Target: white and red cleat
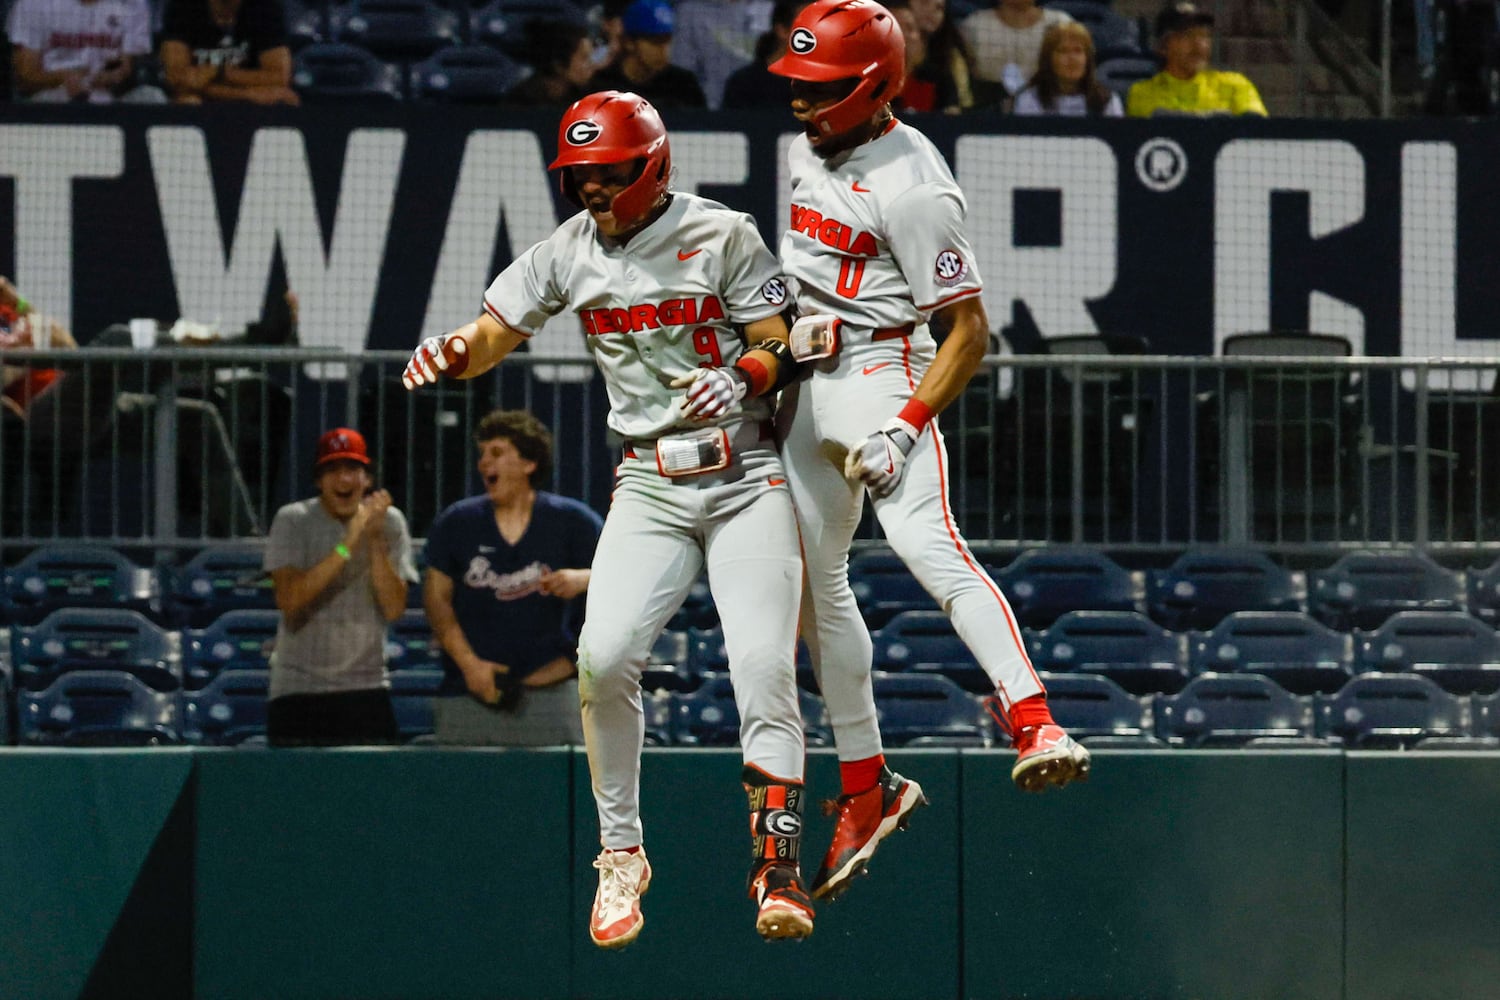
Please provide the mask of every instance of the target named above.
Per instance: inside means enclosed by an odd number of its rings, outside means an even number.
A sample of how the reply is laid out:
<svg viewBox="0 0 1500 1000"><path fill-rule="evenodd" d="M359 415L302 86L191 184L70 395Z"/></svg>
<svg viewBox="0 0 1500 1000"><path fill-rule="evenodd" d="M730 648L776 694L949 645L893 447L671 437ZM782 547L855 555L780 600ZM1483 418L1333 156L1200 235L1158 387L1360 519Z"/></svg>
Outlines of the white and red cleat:
<svg viewBox="0 0 1500 1000"><path fill-rule="evenodd" d="M600 871L598 887L590 916L590 935L594 943L602 948L622 948L635 940L644 925L639 899L648 889L651 877L651 869L643 848L634 852L603 850L592 865Z"/></svg>

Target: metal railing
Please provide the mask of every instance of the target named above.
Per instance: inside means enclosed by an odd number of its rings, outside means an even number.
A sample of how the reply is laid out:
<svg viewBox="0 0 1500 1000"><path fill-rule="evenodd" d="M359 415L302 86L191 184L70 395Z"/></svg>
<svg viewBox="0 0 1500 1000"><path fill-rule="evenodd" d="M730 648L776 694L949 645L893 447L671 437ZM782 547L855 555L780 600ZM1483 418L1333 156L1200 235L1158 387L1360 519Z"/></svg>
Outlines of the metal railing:
<svg viewBox="0 0 1500 1000"><path fill-rule="evenodd" d="M1395 546L1454 553L1500 554L1500 472L1484 461L1500 411L1494 361L1390 358L1076 356L989 357L962 397L942 416L954 517L972 541L1021 546L1077 541L1122 551L1167 552L1195 543L1247 543L1283 554L1331 556L1348 549ZM201 348L154 351L8 352L2 360L10 369L58 366L63 377L33 400L24 419L7 410L0 445L0 541L15 547L68 538L170 550L263 535L281 504L311 494L312 447L321 429L357 425L371 442L378 475L421 537L439 509L476 490L470 430L493 407L530 409L555 431L553 489L605 509L616 453L604 432L605 392L590 364L544 355L516 355L492 375L408 394L398 381L407 354ZM878 537L878 526L868 519L860 537Z"/></svg>

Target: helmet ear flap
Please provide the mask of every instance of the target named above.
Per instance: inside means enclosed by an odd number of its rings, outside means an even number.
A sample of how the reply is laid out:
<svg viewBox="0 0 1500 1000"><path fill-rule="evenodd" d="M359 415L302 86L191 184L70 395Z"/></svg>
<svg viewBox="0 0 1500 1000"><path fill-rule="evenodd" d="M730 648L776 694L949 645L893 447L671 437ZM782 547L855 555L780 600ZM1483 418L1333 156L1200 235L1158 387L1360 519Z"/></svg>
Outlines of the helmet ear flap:
<svg viewBox="0 0 1500 1000"><path fill-rule="evenodd" d="M559 170L559 185L562 192L569 202L578 207L583 207L583 203L576 186L570 167L564 167Z"/></svg>

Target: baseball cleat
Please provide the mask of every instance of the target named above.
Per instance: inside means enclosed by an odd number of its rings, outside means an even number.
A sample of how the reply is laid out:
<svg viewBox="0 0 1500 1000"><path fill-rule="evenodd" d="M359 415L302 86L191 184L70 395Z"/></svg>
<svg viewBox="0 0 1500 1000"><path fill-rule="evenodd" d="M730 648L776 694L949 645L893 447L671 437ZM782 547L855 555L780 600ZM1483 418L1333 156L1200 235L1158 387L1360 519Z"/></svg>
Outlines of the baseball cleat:
<svg viewBox="0 0 1500 1000"><path fill-rule="evenodd" d="M589 930L593 942L601 948L621 948L633 942L641 931L644 921L640 906L640 898L648 889L652 873L643 848L634 852L603 850L592 865L600 872L599 883L591 913Z"/></svg>
<svg viewBox="0 0 1500 1000"><path fill-rule="evenodd" d="M794 865L773 862L763 866L751 881L751 893L758 905L756 930L767 941L783 939L801 940L810 936L813 930L814 909L802 883L800 874Z"/></svg>
<svg viewBox="0 0 1500 1000"><path fill-rule="evenodd" d="M833 900L847 890L855 875L864 873L868 862L883 839L899 829L905 829L912 811L929 803L919 785L886 768L882 768L879 783L864 792L840 796L836 803L825 803L825 809L837 809L838 815L834 836L813 885L813 897Z"/></svg>
<svg viewBox="0 0 1500 1000"><path fill-rule="evenodd" d="M1024 728L1013 742L1019 755L1011 774L1012 779L1023 791L1040 792L1051 786L1062 787L1070 782L1087 780L1091 765L1091 758L1088 750L1069 736L1059 725L1049 724Z"/></svg>

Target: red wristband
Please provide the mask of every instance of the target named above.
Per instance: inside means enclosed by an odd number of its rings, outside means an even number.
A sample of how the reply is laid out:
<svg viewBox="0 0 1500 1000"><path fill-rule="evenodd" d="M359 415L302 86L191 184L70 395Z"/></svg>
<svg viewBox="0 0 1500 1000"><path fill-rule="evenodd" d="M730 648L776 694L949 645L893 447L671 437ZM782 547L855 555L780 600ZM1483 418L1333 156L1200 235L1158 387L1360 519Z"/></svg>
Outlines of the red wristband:
<svg viewBox="0 0 1500 1000"><path fill-rule="evenodd" d="M931 420L934 415L932 409L926 404L913 397L907 402L898 415L900 419L908 423L920 433Z"/></svg>
<svg viewBox="0 0 1500 1000"><path fill-rule="evenodd" d="M747 355L742 357L735 362L735 366L747 376L749 385L748 395L754 397L762 395L771 383L772 379L768 368L759 361Z"/></svg>

